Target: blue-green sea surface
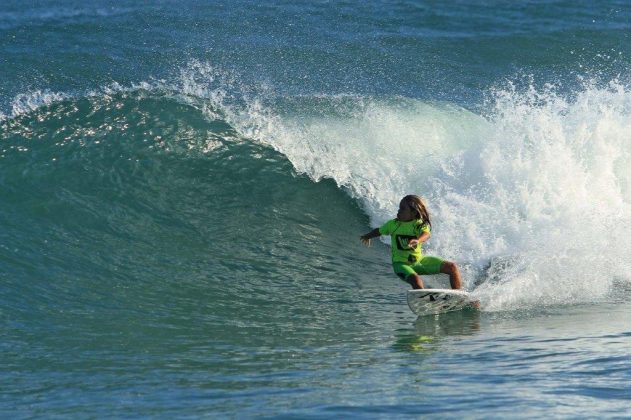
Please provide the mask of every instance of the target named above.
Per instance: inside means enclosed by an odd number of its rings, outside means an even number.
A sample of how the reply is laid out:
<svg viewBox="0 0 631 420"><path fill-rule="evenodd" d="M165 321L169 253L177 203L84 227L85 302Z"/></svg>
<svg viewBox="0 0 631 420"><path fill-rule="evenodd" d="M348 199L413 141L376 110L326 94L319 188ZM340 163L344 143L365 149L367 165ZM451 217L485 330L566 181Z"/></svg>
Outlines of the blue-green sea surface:
<svg viewBox="0 0 631 420"><path fill-rule="evenodd" d="M0 416L4 418L254 418L548 418L617 418L630 416L631 278L631 7L622 1L439 2L385 1L91 1L5 1L0 7ZM418 318L406 307L406 285L391 272L388 238L364 248L358 237L395 216L399 200L408 193L425 197L432 217L432 236L423 251L459 263L465 289L481 302L481 308ZM437 288L446 279L426 279Z"/></svg>

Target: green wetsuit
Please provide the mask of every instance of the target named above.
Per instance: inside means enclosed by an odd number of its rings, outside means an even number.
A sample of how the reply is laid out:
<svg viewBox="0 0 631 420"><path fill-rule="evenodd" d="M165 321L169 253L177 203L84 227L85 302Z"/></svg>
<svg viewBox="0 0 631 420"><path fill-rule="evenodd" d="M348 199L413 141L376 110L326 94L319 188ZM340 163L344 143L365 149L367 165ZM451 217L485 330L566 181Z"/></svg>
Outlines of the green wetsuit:
<svg viewBox="0 0 631 420"><path fill-rule="evenodd" d="M420 242L413 248L408 245L409 240L416 239L425 233L430 233L431 229L429 224L424 224L420 219L404 222L395 219L391 219L379 228L380 235L391 235L391 245L392 261L394 272L400 277L405 280L410 274L438 274L444 260L440 258L431 256L423 256Z"/></svg>

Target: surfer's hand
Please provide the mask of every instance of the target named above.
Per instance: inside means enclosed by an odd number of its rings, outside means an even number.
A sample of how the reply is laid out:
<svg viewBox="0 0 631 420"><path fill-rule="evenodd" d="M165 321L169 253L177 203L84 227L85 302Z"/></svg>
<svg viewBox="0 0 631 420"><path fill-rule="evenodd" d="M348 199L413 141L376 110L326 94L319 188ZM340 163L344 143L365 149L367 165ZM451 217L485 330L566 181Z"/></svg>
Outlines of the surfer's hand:
<svg viewBox="0 0 631 420"><path fill-rule="evenodd" d="M360 239L364 245L369 246L371 245L371 239L379 237L380 235L379 229L377 228L361 236L360 235Z"/></svg>
<svg viewBox="0 0 631 420"><path fill-rule="evenodd" d="M416 248L416 247L420 242L420 240L418 239L412 239L408 241L408 247L411 248Z"/></svg>

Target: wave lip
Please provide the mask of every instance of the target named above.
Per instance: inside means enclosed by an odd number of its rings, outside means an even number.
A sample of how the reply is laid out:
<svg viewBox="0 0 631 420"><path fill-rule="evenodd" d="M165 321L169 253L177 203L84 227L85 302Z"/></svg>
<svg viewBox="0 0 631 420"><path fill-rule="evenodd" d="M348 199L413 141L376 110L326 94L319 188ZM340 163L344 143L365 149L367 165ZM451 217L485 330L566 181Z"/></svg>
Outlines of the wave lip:
<svg viewBox="0 0 631 420"><path fill-rule="evenodd" d="M567 302L586 302L603 296L617 282L631 280L630 255L623 245L631 224L631 134L631 94L623 83L615 80L605 85L590 82L568 95L554 86L517 88L511 83L491 91L483 112L478 114L455 105L401 97L377 98L358 95L279 96L268 86L252 86L241 82L237 74L218 69L207 63L192 62L172 80L154 80L127 87L115 84L83 95L105 103L113 96L126 95L153 100L166 99L198 111L206 122L223 128L223 137L231 141L257 144L278 151L288 159L296 172L315 180L330 179L362 206L374 227L394 215L399 197L412 192L426 197L433 216L434 233L426 251L461 263L469 290L473 288L489 308L499 309L531 305L542 297ZM11 112L14 119L60 101L73 101L73 95L40 91L16 97ZM215 150L214 143L186 141L189 151ZM597 281L601 293L597 296L588 291Z"/></svg>

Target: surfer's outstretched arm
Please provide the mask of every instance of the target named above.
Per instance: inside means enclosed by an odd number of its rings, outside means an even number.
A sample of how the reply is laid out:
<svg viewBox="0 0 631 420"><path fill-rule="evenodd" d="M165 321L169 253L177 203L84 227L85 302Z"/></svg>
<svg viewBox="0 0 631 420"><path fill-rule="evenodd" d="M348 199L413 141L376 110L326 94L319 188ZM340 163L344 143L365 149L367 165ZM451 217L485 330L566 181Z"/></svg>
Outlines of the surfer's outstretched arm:
<svg viewBox="0 0 631 420"><path fill-rule="evenodd" d="M369 246L371 245L371 239L381 236L381 234L378 227L375 229L361 236L360 239L364 245Z"/></svg>

